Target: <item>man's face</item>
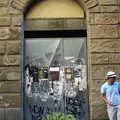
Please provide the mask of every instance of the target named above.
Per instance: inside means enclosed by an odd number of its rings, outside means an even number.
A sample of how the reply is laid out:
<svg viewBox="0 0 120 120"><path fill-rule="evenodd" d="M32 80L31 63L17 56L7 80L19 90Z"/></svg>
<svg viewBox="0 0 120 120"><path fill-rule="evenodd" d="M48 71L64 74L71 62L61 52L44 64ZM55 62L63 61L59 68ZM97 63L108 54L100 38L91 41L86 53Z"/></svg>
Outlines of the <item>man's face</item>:
<svg viewBox="0 0 120 120"><path fill-rule="evenodd" d="M115 79L115 77L112 77L108 79L108 83L111 85L114 83Z"/></svg>

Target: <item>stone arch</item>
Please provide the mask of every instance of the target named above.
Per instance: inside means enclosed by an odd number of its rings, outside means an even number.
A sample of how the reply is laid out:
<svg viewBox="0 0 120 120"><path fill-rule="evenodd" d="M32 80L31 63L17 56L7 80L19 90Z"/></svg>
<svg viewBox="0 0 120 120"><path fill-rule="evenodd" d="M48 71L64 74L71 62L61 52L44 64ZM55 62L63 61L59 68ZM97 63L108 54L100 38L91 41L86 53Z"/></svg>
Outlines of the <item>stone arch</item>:
<svg viewBox="0 0 120 120"><path fill-rule="evenodd" d="M88 60L88 71L91 71L89 72L88 73L88 77L89 81L88 82L90 90L92 86L91 82L92 84L92 80L91 65L92 67L91 62L91 54L90 50L91 38L90 33L91 33L90 29L91 31L90 21L88 20L91 20L89 11L94 8L99 7L99 3L98 0L75 0L83 9L87 18L86 17L87 21L87 29L88 27L87 31L88 35L87 34L88 39L87 37L88 43L88 55L89 53ZM10 2L12 8L13 8L20 11L23 15L29 5L33 2L35 1L39 1L37 0L11 0L11 4ZM92 120L92 117L95 115L92 115L96 113L93 113L92 105L91 102L90 102L90 108L91 110L90 109L91 114L91 120ZM92 97L91 93L89 97L91 99L88 101L92 101L91 100L92 98Z"/></svg>
<svg viewBox="0 0 120 120"><path fill-rule="evenodd" d="M33 2L38 0L30 0L32 1L28 0L12 0L11 2L11 6L16 9L22 11L20 12L24 12L26 8L26 6L28 6ZM99 3L98 0L77 0L75 1L81 5L81 8L82 6L85 11L86 11L90 9L90 8L94 8L94 7L98 6Z"/></svg>

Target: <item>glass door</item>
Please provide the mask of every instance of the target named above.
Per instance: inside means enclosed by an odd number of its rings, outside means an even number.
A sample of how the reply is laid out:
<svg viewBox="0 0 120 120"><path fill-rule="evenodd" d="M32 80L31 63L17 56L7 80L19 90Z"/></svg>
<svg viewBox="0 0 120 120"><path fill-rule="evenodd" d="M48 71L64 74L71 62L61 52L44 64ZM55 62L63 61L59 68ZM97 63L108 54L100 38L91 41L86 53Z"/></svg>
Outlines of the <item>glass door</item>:
<svg viewBox="0 0 120 120"><path fill-rule="evenodd" d="M25 111L25 119L28 120L88 120L88 102L87 79L87 61L86 42L86 38L82 37L83 38L31 38L25 39L25 67L24 80L25 86L24 84L25 92L25 107L24 105Z"/></svg>

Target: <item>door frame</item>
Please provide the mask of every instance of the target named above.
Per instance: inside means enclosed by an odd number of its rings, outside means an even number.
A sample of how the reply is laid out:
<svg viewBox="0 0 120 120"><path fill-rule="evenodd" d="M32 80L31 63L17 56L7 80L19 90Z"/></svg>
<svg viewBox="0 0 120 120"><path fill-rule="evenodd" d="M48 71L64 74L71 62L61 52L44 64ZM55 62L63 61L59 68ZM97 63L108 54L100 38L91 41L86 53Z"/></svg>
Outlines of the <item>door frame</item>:
<svg viewBox="0 0 120 120"><path fill-rule="evenodd" d="M22 46L21 52L22 56L21 60L22 66L22 71L21 78L22 76L21 89L22 93L21 94L21 120L25 120L25 113L24 109L25 105L24 100L25 102L25 83L24 78L25 78L24 74L25 58L25 38L56 38L61 37L59 38L63 37L66 38L73 37L71 38L78 37L86 37L86 47L87 47L87 30L80 30L82 29L78 30L45 30L41 31L43 30L37 31L25 31L25 27L24 18L22 21L23 25L22 23L22 37L21 48ZM89 94L88 81L88 49L86 48L86 52L87 52L86 54L87 60L86 59L87 63L86 61L87 65L87 84L88 92ZM88 107L88 116L90 120L90 111L89 106ZM88 105L89 105L89 96L88 98Z"/></svg>

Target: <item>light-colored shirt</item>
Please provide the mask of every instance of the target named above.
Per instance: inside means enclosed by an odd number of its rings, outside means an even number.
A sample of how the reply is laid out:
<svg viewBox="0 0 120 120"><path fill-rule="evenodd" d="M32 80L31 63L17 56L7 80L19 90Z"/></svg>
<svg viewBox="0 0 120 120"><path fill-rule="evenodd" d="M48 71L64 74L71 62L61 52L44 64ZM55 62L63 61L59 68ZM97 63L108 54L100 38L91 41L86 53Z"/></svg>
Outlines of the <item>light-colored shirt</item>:
<svg viewBox="0 0 120 120"><path fill-rule="evenodd" d="M112 103L110 104L113 105L120 105L120 83L116 81L111 85L109 85L108 82L106 82L102 85L101 89L101 93L105 95L107 100Z"/></svg>

